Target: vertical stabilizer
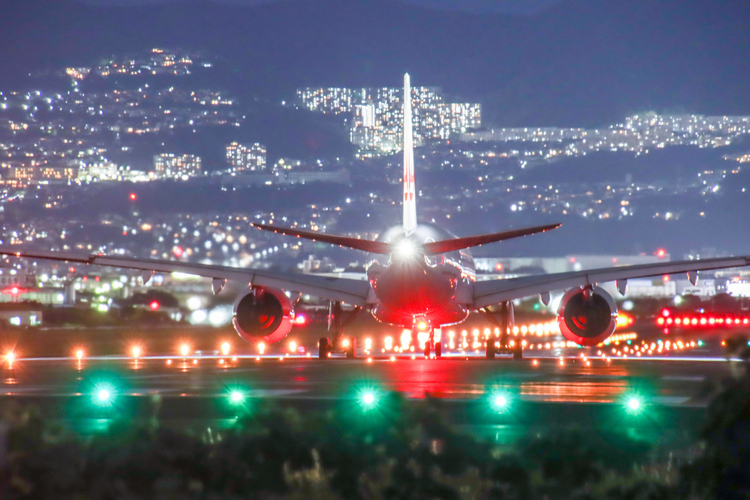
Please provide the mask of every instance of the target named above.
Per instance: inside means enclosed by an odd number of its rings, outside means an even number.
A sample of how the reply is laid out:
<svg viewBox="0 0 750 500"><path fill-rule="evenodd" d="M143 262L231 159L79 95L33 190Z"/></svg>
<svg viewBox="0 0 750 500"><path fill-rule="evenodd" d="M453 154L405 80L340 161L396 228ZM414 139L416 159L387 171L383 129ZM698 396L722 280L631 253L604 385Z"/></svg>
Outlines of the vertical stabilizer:
<svg viewBox="0 0 750 500"><path fill-rule="evenodd" d="M415 230L417 225L416 212L415 180L414 169L413 141L412 128L410 78L407 72L404 77L404 101L403 108L404 122L403 127L404 131L403 136L404 140L403 149L403 190L404 194L403 203L403 228L406 234L409 234Z"/></svg>

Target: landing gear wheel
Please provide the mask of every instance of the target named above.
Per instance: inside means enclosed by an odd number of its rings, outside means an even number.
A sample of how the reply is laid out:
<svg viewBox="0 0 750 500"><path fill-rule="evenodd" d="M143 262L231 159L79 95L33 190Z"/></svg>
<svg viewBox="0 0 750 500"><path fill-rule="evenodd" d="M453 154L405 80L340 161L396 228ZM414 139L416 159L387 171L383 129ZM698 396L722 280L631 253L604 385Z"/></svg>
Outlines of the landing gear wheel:
<svg viewBox="0 0 750 500"><path fill-rule="evenodd" d="M520 344L516 346L512 349L513 355L513 359L516 360L522 360L523 356L523 352Z"/></svg>
<svg viewBox="0 0 750 500"><path fill-rule="evenodd" d="M427 341L426 343L425 341L424 354L426 359L429 359L432 351L431 344L431 342Z"/></svg>
<svg viewBox="0 0 750 500"><path fill-rule="evenodd" d="M319 351L319 359L326 359L331 351L331 347L329 341L327 337L320 338L318 343Z"/></svg>
<svg viewBox="0 0 750 500"><path fill-rule="evenodd" d="M440 358L442 354L442 349L441 342L437 342L436 344L435 342L435 356L436 358Z"/></svg>
<svg viewBox="0 0 750 500"><path fill-rule="evenodd" d="M494 359L495 357L496 350L495 349L495 343L494 339L490 338L486 340L486 358L489 359Z"/></svg>
<svg viewBox="0 0 750 500"><path fill-rule="evenodd" d="M349 358L356 358L356 338L352 337L350 338L349 339L349 346L345 352L346 357Z"/></svg>

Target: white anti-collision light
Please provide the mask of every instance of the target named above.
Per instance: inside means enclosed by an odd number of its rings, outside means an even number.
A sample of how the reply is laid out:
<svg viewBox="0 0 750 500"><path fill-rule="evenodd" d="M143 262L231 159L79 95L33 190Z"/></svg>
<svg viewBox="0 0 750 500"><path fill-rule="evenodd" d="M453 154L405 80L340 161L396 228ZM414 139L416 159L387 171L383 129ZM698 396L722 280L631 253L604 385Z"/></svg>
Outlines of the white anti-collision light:
<svg viewBox="0 0 750 500"><path fill-rule="evenodd" d="M407 258L415 255L417 250L416 246L412 240L404 239L397 244L395 249L398 256L403 258Z"/></svg>

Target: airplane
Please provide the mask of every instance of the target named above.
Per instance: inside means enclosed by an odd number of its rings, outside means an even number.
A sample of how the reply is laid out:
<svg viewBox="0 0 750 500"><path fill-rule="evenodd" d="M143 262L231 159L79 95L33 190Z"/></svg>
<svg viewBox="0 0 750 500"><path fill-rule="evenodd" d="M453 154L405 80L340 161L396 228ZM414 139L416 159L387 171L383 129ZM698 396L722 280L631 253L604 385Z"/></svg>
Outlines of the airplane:
<svg viewBox="0 0 750 500"><path fill-rule="evenodd" d="M305 293L329 300L329 329L334 332L334 341L322 337L319 342L319 357L325 359L344 343L350 346L343 351L350 357L356 356L356 343L343 337L343 327L362 311L368 311L380 322L410 329L415 337L426 333L425 357L441 357L441 342L435 342L435 329L464 322L472 311L481 312L500 329L499 351L493 338L485 342L486 357L494 358L496 353L512 354L514 359L522 358L522 345L509 339L513 318L513 301L538 294L545 305L549 304L551 291L566 290L557 310L559 329L566 339L582 346L594 346L606 340L615 330L618 312L614 299L597 284L614 281L620 294L626 293L628 279L687 273L688 278L695 286L699 271L750 266L750 256L731 257L646 264L482 281L477 281L470 248L557 229L561 224L554 224L460 238L433 224L419 223L417 219L411 105L410 77L407 73L404 77L403 128L403 222L383 232L374 241L262 224L251 224L256 228L304 239L324 242L367 252L366 267L367 280L360 280L171 261L9 247L0 247L0 255L53 260L140 270L145 285L156 272L167 273L177 272L212 278L213 293L220 293L229 279L247 283L247 288L234 300L233 325L240 336L250 342L278 343L291 332L294 321L294 294ZM342 302L355 307L347 321L342 321ZM499 318L490 310L490 306L500 306Z"/></svg>

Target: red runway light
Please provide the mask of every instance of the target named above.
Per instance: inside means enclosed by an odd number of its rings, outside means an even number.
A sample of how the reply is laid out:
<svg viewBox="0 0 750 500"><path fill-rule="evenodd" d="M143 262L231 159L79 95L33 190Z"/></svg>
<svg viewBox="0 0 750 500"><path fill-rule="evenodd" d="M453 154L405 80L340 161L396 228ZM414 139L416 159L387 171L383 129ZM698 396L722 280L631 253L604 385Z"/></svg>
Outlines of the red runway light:
<svg viewBox="0 0 750 500"><path fill-rule="evenodd" d="M663 325L665 323L665 319L661 317L657 319L657 323L660 325Z"/></svg>
<svg viewBox="0 0 750 500"><path fill-rule="evenodd" d="M138 198L137 197L136 193L130 193L129 195L129 199L133 201L134 201Z"/></svg>
<svg viewBox="0 0 750 500"><path fill-rule="evenodd" d="M656 251L656 253L657 257L662 258L664 258L666 255L666 250L661 248Z"/></svg>
<svg viewBox="0 0 750 500"><path fill-rule="evenodd" d="M670 314L670 310L665 308L661 311L661 315L666 318L667 317L669 317L671 313Z"/></svg>

